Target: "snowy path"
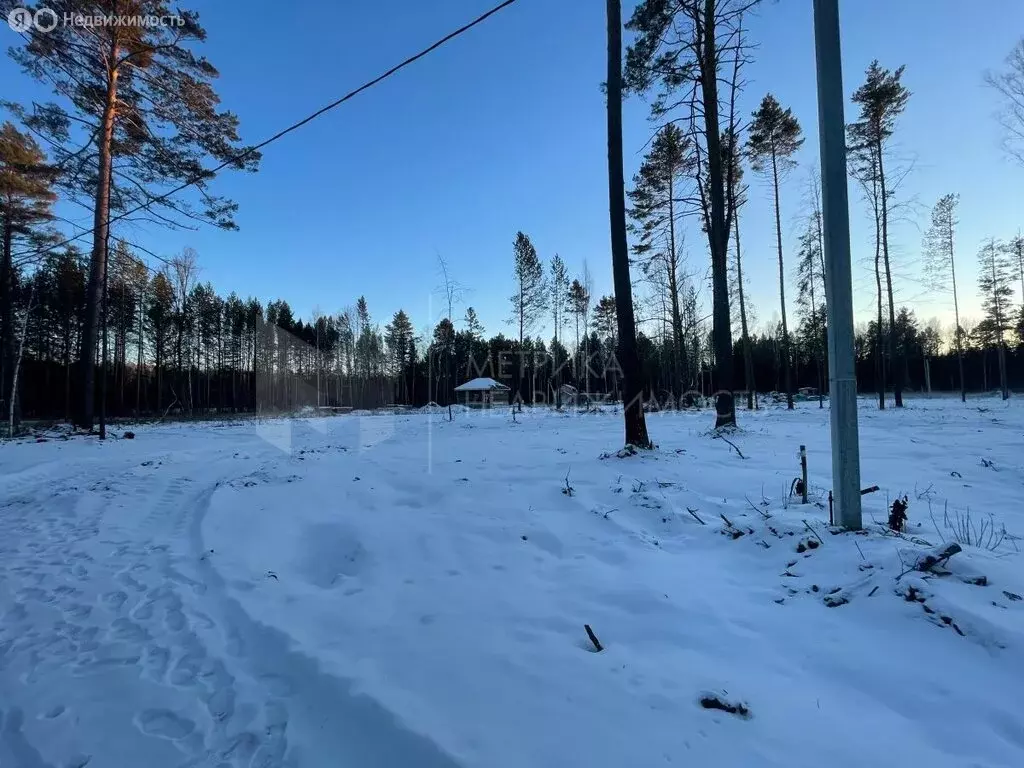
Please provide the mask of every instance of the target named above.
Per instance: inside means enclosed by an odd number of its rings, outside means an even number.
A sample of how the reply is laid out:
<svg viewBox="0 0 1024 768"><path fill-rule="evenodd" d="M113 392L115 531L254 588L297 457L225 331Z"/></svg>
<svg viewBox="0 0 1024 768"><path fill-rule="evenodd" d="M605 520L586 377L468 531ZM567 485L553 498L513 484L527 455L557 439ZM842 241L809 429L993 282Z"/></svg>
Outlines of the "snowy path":
<svg viewBox="0 0 1024 768"><path fill-rule="evenodd" d="M658 451L630 458L598 458L620 442L620 420L611 413L574 418L536 410L512 424L501 414L460 414L453 424L424 415L141 427L135 440L0 444L0 768L128 766L465 768L693 766L1018 766L1024 763L1024 726L1017 689L1024 670L1024 574L1014 549L967 548L946 578L896 577L914 543L881 536L828 536L825 510L782 501L796 468L795 446L808 445L814 497L822 501L828 472L827 413L804 405L795 414L771 409L747 415L734 438L747 459L707 435L707 414L668 414L649 420ZM1016 534L1024 531L1024 407L915 401L904 412L862 412L864 480L883 489L866 500L868 517L884 519L886 496L909 493L914 536L937 541L925 504L992 515ZM702 709L696 703L706 690L751 707L750 720ZM581 627L592 623L606 648L593 654ZM744 535L723 535L722 514ZM988 586L969 583L980 572Z"/></svg>
<svg viewBox="0 0 1024 768"><path fill-rule="evenodd" d="M237 430L206 430L207 446L180 452L159 451L161 440L88 446L63 444L75 458L35 464L40 447L20 467L5 460L0 495L4 502L0 530L0 761L0 766L150 765L298 766L381 765L454 766L433 744L405 729L372 699L354 694L346 681L322 673L315 661L293 650L287 635L252 621L227 593L202 540L202 521L216 487L281 456L281 450L250 434L240 445ZM303 749L288 749L296 733Z"/></svg>

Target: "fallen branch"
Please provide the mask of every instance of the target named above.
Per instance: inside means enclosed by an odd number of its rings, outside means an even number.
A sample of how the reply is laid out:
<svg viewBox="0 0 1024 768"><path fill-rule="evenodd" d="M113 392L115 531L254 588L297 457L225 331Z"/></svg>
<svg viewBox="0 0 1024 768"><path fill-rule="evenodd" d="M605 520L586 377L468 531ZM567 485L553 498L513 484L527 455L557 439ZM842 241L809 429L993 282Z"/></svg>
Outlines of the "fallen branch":
<svg viewBox="0 0 1024 768"><path fill-rule="evenodd" d="M747 457L743 455L739 448L731 441L723 435L719 434L717 437L723 440L735 450L741 459L746 459Z"/></svg>
<svg viewBox="0 0 1024 768"><path fill-rule="evenodd" d="M765 520L770 519L771 515L763 510L759 508L750 501L748 497L745 496L744 498L751 507Z"/></svg>
<svg viewBox="0 0 1024 768"><path fill-rule="evenodd" d="M934 568L945 565L951 557L958 553L962 552L962 548L957 542L953 542L940 549L937 548L931 552L926 554L918 559L911 567L907 568L896 577L897 582L903 576L913 571L928 572L933 572Z"/></svg>
<svg viewBox="0 0 1024 768"><path fill-rule="evenodd" d="M597 652L603 651L603 647L596 635L588 623L583 626L589 638L593 644Z"/></svg>
<svg viewBox="0 0 1024 768"><path fill-rule="evenodd" d="M701 519L697 513L697 510L692 508L686 507L687 512L702 525L706 525L706 522Z"/></svg>

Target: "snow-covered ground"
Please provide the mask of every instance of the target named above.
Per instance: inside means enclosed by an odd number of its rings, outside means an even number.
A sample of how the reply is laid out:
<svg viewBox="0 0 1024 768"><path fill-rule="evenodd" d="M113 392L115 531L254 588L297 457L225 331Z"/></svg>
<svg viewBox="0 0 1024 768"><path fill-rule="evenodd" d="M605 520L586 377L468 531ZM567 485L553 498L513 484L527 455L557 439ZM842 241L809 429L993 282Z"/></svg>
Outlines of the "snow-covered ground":
<svg viewBox="0 0 1024 768"><path fill-rule="evenodd" d="M943 520L971 511L971 522L1024 535L1024 405L935 398L879 413L864 400L861 421L863 484L882 487L864 498L866 521L885 522L887 499L909 495L910 536L832 534L825 501L830 473L827 411L812 403L740 414L741 428L725 442L709 433L710 412L648 415L655 451L621 458L621 417L611 412L579 416L528 410L513 424L505 412L366 416L137 428L135 440L57 439L0 444L0 766L329 766L333 768L735 766L1024 766L1024 574L1018 541L1005 537L993 550L970 545L948 562L949 576L902 572L928 547L954 536ZM808 448L813 504L787 500L801 442ZM745 707L746 716L700 706L711 698ZM596 653L583 625L589 623L605 650Z"/></svg>

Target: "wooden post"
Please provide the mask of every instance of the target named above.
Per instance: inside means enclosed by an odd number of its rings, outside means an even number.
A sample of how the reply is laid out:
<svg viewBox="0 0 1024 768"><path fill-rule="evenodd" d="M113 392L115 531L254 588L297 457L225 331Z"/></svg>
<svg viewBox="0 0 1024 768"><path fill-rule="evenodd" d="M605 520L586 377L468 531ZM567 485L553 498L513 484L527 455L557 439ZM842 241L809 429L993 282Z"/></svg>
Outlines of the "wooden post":
<svg viewBox="0 0 1024 768"><path fill-rule="evenodd" d="M800 445L800 456L802 476L802 504L808 504L808 487L807 460L806 449L805 445Z"/></svg>

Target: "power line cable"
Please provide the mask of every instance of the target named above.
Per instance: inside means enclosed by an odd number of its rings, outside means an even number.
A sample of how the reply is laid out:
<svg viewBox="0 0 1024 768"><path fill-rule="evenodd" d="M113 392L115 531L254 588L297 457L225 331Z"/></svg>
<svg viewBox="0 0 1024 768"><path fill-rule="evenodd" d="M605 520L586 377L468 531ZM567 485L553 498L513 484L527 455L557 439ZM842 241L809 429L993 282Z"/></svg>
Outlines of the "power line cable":
<svg viewBox="0 0 1024 768"><path fill-rule="evenodd" d="M143 204L108 219L108 225L147 208L168 198L189 187L213 177L216 173L230 165L237 164L254 153L301 127L383 81L483 22L500 11L516 2L518 0L504 0L504 1L425 48L394 66L385 72L304 118L294 123L265 140L228 159L212 169L205 170L173 189ZM39 251L13 254L13 257L42 255L95 232L95 227Z"/></svg>

